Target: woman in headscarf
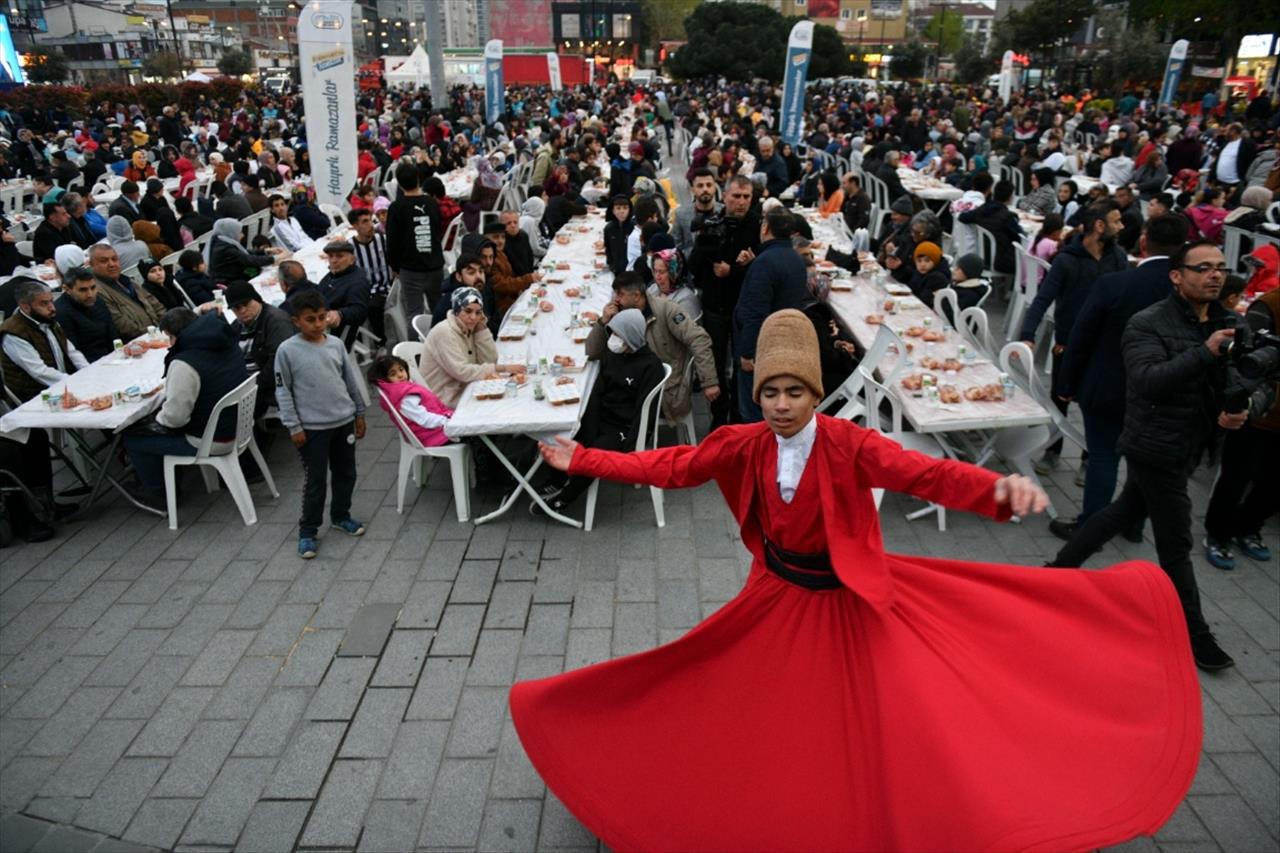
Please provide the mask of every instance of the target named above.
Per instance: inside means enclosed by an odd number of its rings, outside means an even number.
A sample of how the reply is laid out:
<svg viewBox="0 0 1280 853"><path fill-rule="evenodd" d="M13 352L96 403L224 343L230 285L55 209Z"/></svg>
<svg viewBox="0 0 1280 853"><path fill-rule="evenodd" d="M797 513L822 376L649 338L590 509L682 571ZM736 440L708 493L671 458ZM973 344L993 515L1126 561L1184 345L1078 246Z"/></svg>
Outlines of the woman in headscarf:
<svg viewBox="0 0 1280 853"><path fill-rule="evenodd" d="M1044 216L1057 210L1058 206L1057 193L1054 184L1054 172L1046 166L1033 170L1031 177L1031 191L1017 202L1017 209Z"/></svg>
<svg viewBox="0 0 1280 853"><path fill-rule="evenodd" d="M117 215L109 218L107 226L107 242L116 250L120 260L120 266L122 270L126 270L139 264L151 256L150 250L145 243L137 239L129 221L122 216Z"/></svg>
<svg viewBox="0 0 1280 853"><path fill-rule="evenodd" d="M271 266L275 261L275 256L284 250L272 249L263 254L247 252L240 242L243 227L239 221L231 218L215 220L211 238L205 247L205 256L208 273L215 283L225 284L230 281L251 279L263 268Z"/></svg>
<svg viewBox="0 0 1280 853"><path fill-rule="evenodd" d="M791 143L784 141L781 146L780 155L787 166L788 178L789 185L793 185L800 180L803 172L803 165L799 157L797 156Z"/></svg>
<svg viewBox="0 0 1280 853"><path fill-rule="evenodd" d="M287 181L292 179L295 166L295 159L293 149L289 147L281 147L278 152L278 162L276 168L281 177Z"/></svg>
<svg viewBox="0 0 1280 853"><path fill-rule="evenodd" d="M224 157L221 153L215 151L208 154L208 159L213 171L214 180L225 183L232 170L231 164L227 163Z"/></svg>
<svg viewBox="0 0 1280 853"><path fill-rule="evenodd" d="M175 284L171 274L157 261L148 259L139 264L139 271L144 289L164 305L166 310L174 308L188 307L181 291Z"/></svg>
<svg viewBox="0 0 1280 853"><path fill-rule="evenodd" d="M259 168L257 173L263 189L277 188L283 183L283 179L277 168L277 160L274 152L270 150L263 150L258 155Z"/></svg>
<svg viewBox="0 0 1280 853"><path fill-rule="evenodd" d="M477 174L469 200L463 207L464 225L468 231L474 232L479 231L480 212L493 210L498 200L502 185L502 177L494 171L487 157L476 157L475 162Z"/></svg>
<svg viewBox="0 0 1280 853"><path fill-rule="evenodd" d="M1203 147L1199 139L1200 127L1193 123L1188 125L1179 137L1169 145L1165 153L1165 162L1169 173L1175 175L1185 170L1199 171L1203 158Z"/></svg>
<svg viewBox="0 0 1280 853"><path fill-rule="evenodd" d="M1266 212L1272 201L1272 193L1263 186L1252 186L1244 190L1240 198L1240 206L1229 212L1224 220L1224 224L1252 231L1258 230L1260 225L1266 222Z"/></svg>
<svg viewBox="0 0 1280 853"><path fill-rule="evenodd" d="M161 259L172 253L174 249L164 242L160 227L157 223L143 219L139 219L133 223L132 230L135 238L146 244L150 258Z"/></svg>
<svg viewBox="0 0 1280 853"><path fill-rule="evenodd" d="M155 169L150 165L145 150L136 147L131 156L129 165L125 167L123 174L124 178L143 185L147 178L156 176Z"/></svg>
<svg viewBox="0 0 1280 853"><path fill-rule="evenodd" d="M686 258L679 248L660 249L654 253L651 262L654 282L648 288L649 298L666 298L679 304L691 321L701 317L702 309L699 298L694 290L688 286Z"/></svg>
<svg viewBox="0 0 1280 853"><path fill-rule="evenodd" d="M519 222L519 227L526 233L535 258L539 259L547 252L547 242L541 233L540 224L546 209L546 203L540 196L531 196L521 204Z"/></svg>

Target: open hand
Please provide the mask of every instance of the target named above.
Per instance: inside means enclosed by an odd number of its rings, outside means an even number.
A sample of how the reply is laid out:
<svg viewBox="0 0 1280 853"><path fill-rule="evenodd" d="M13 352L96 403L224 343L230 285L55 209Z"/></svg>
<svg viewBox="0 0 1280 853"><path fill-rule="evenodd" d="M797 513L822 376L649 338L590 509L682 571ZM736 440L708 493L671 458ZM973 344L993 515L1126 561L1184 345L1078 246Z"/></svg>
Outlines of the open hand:
<svg viewBox="0 0 1280 853"><path fill-rule="evenodd" d="M994 485L996 503L1009 505L1013 514L1019 516L1039 513L1045 510L1049 504L1048 495L1035 483L1023 475L1010 475L996 481Z"/></svg>
<svg viewBox="0 0 1280 853"><path fill-rule="evenodd" d="M580 446L578 442L557 435L554 445L543 442L539 442L539 449L543 459L548 465L556 470L567 473L575 451Z"/></svg>

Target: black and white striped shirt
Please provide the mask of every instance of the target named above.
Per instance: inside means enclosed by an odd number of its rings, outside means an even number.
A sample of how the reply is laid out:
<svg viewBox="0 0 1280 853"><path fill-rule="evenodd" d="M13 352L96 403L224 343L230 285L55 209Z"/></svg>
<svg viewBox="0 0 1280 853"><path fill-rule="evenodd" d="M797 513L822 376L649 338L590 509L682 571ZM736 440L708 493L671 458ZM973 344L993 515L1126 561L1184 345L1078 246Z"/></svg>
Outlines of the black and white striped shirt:
<svg viewBox="0 0 1280 853"><path fill-rule="evenodd" d="M356 264L367 273L370 284L370 296L386 296L390 291L391 274L387 260L385 235L375 233L369 243L363 243L358 239L353 238L352 242L355 248Z"/></svg>

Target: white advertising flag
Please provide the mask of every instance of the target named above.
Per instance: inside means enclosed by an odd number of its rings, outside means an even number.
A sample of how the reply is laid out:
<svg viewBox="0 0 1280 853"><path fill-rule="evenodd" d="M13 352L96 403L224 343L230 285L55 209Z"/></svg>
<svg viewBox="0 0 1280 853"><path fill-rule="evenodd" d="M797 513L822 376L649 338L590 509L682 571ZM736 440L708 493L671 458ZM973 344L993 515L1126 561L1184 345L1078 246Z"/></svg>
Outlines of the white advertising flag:
<svg viewBox="0 0 1280 853"><path fill-rule="evenodd" d="M1013 61L1014 55L1013 50L1007 50L1003 56L999 78L998 93L1003 104L1008 104L1013 89L1014 65Z"/></svg>
<svg viewBox="0 0 1280 853"><path fill-rule="evenodd" d="M309 0L298 13L298 37L300 70L306 118L306 134L317 201L341 206L357 182L357 135L355 117L354 81L357 72L352 45L352 3L341 0Z"/></svg>
<svg viewBox="0 0 1280 853"><path fill-rule="evenodd" d="M550 89L554 92L561 90L563 88L560 68L560 63L558 54L554 52L550 52L546 55L548 69Z"/></svg>

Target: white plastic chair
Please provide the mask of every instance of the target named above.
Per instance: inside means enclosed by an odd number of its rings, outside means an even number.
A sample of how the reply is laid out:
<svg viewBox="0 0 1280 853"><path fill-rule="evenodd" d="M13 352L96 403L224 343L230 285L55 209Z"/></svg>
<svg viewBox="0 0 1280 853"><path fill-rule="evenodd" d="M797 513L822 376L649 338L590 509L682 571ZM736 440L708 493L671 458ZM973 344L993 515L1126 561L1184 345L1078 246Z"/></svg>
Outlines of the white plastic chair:
<svg viewBox="0 0 1280 853"><path fill-rule="evenodd" d="M995 431L990 441L975 458L975 465L983 466L994 456L1001 457L1009 467L1041 486L1040 480L1035 470L1035 461L1046 447L1056 439L1056 433L1050 426L1042 424L1002 428ZM1021 364L1021 359L1031 353L1025 343L1015 341L1005 345L1000 354L1001 366L1023 393L1030 393L1030 383L1037 381L1034 369L1029 370ZM1046 512L1052 519L1059 516L1051 503ZM1019 352L1019 360L1010 359L1008 353Z"/></svg>
<svg viewBox="0 0 1280 853"><path fill-rule="evenodd" d="M422 341L424 342L432 326L432 315L424 313L414 316L411 321L411 325Z"/></svg>
<svg viewBox="0 0 1280 853"><path fill-rule="evenodd" d="M1002 348L999 355L1000 369L1011 376L1026 376L1026 390L1048 413L1052 422L1052 441L1061 436L1075 444L1082 450L1087 450L1086 438L1053 403L1050 392L1044 385L1039 374L1034 368L1033 355L1031 350L1023 341L1011 341Z"/></svg>
<svg viewBox="0 0 1280 853"><path fill-rule="evenodd" d="M20 256L29 259L34 259L33 240L20 240L15 243L16 250Z"/></svg>
<svg viewBox="0 0 1280 853"><path fill-rule="evenodd" d="M470 518L470 449L465 443L454 443L433 447L424 447L382 390L377 389L385 410L389 411L400 436L400 452L397 488L397 513L403 513L403 507L410 471L418 461L416 476L420 488L425 487L427 479L425 460L429 458L445 459L449 462L458 522L467 522Z"/></svg>
<svg viewBox="0 0 1280 853"><path fill-rule="evenodd" d="M947 458L945 450L936 438L926 434L904 431L902 425L901 406L897 398L887 387L876 380L869 369L860 365L858 371L862 373L867 397L867 426L897 443L905 450L918 452L940 459ZM907 520L914 520L932 512L937 512L938 531L946 531L946 507L931 503L924 508L907 514ZM885 430L881 420L880 407L886 401L890 408L889 430ZM877 488L873 492L877 509L880 505L884 490Z"/></svg>
<svg viewBox="0 0 1280 853"><path fill-rule="evenodd" d="M178 530L175 472L177 466L200 465L207 490L211 492L218 489L216 471L226 483L246 525L256 524L257 518L254 503L240 466L239 457L247 448L258 466L273 497L279 497L273 478L253 436L254 408L258 386L256 372L222 397L214 407L194 456L163 456L164 474L169 526L171 530ZM234 441L214 447L215 433L220 415L228 408L236 408L236 436Z"/></svg>
<svg viewBox="0 0 1280 853"><path fill-rule="evenodd" d="M989 356L993 351L990 335L988 316L982 307L972 306L960 312L957 329L975 349Z"/></svg>
<svg viewBox="0 0 1280 853"><path fill-rule="evenodd" d="M328 203L320 203L317 208L328 217L332 224L330 231L334 229L343 227L347 224L345 215L339 207Z"/></svg>
<svg viewBox="0 0 1280 853"><path fill-rule="evenodd" d="M862 374L857 367L836 389L831 390L817 407L817 412L826 412L839 398L844 400L842 406L831 416L855 421L863 416L867 409L863 392L863 381ZM873 371L892 345L897 344L899 353L898 364L902 364L901 354L905 353L905 348L899 336L888 326L881 324L871 346L866 351L860 363Z"/></svg>
<svg viewBox="0 0 1280 853"><path fill-rule="evenodd" d="M1006 315L1005 338L1012 340L1018 335L1027 310L1035 298L1044 273L1048 271L1050 264L1032 254L1020 244L1014 244L1016 273L1009 310Z"/></svg>
<svg viewBox="0 0 1280 853"><path fill-rule="evenodd" d="M955 325L959 323L960 312L957 293L952 287L946 287L934 292L933 307L934 312L948 325ZM949 307L950 311L945 310Z"/></svg>
<svg viewBox="0 0 1280 853"><path fill-rule="evenodd" d="M687 437L687 443L693 445L698 443L692 408L692 398L689 411L681 418L677 420L670 420L664 414L662 418L664 424L676 430L678 440L682 431ZM694 358L691 354L685 369L683 381L687 387L692 387L692 378L694 370Z"/></svg>
<svg viewBox="0 0 1280 853"><path fill-rule="evenodd" d="M426 384L420 372L420 361L423 349L422 343L414 341L405 341L396 344L391 351L393 355L404 360L409 366L410 380L425 387Z"/></svg>
<svg viewBox="0 0 1280 853"><path fill-rule="evenodd" d="M657 445L658 426L660 418L653 418L653 427L649 429L650 417L652 408L660 397L671 374L671 366L664 363L664 374L662 379L647 395L642 406L640 423L641 428L636 438L636 451L640 452ZM594 480L588 490L586 511L584 519L584 530L590 532L593 528L595 511L600 481ZM665 526L665 515L662 489L650 486L650 490L654 509L657 527L661 528Z"/></svg>

